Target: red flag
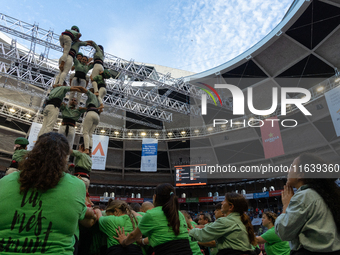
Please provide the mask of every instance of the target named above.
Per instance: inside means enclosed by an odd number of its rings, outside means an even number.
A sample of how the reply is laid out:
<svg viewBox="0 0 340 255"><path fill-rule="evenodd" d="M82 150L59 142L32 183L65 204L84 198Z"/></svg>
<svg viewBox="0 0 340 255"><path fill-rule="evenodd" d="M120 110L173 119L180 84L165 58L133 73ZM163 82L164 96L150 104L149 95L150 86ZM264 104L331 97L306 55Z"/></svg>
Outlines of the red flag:
<svg viewBox="0 0 340 255"><path fill-rule="evenodd" d="M284 150L282 142L281 134L278 121L271 121L271 119L278 119L277 116L264 120L264 125L260 128L265 157L266 159L282 155L284 154Z"/></svg>

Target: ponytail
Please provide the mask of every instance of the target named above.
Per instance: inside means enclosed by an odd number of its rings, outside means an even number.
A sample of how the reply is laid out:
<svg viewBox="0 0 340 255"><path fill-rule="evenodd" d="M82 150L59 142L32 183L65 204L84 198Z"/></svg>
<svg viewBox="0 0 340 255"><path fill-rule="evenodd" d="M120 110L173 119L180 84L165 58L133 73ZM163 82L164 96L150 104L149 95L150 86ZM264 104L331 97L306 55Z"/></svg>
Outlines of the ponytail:
<svg viewBox="0 0 340 255"><path fill-rule="evenodd" d="M125 203L123 204L122 205L122 211L125 211L128 215L129 216L133 226L133 229L134 231L136 227L135 223L139 224L138 223L138 221L131 211L130 207Z"/></svg>
<svg viewBox="0 0 340 255"><path fill-rule="evenodd" d="M167 183L163 184L161 184L156 187L155 194L156 195L155 202L155 206L162 206L162 209L168 221L168 226L171 226L176 236L179 235L180 228L179 211L179 205L178 198L174 193L174 189L172 185Z"/></svg>
<svg viewBox="0 0 340 255"><path fill-rule="evenodd" d="M169 226L171 226L176 235L179 235L180 222L179 219L179 212L178 214L179 206L178 199L176 195L172 194L170 197L170 198L162 207L162 209L169 223Z"/></svg>
<svg viewBox="0 0 340 255"><path fill-rule="evenodd" d="M251 221L249 217L246 213L242 213L244 214L241 214L241 220L244 225L245 225L248 235L249 242L254 246L258 245L257 244L257 241L255 235L253 227L251 223Z"/></svg>
<svg viewBox="0 0 340 255"><path fill-rule="evenodd" d="M254 230L249 217L245 212L248 210L248 205L246 200L243 195L235 193L226 193L225 198L228 202L234 205L234 207L233 211L238 213L240 214L240 218L243 224L245 225L248 236L249 241L253 246L257 246L257 241L255 235Z"/></svg>

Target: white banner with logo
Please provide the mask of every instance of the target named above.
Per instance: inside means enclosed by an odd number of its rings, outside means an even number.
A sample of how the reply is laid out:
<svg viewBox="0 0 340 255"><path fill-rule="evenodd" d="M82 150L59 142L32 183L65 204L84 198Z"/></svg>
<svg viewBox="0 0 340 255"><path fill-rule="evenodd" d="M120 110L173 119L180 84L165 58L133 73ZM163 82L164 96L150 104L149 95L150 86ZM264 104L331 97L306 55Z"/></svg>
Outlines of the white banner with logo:
<svg viewBox="0 0 340 255"><path fill-rule="evenodd" d="M325 93L325 97L333 123L337 136L340 136L340 87L337 87Z"/></svg>
<svg viewBox="0 0 340 255"><path fill-rule="evenodd" d="M92 169L99 170L105 170L107 154L108 150L109 136L93 135L93 139L92 156Z"/></svg>
<svg viewBox="0 0 340 255"><path fill-rule="evenodd" d="M29 136L28 138L29 144L27 148L28 151L31 151L33 149L34 145L38 138L38 135L41 129L42 125L42 124L34 122L33 121L30 130Z"/></svg>
<svg viewBox="0 0 340 255"><path fill-rule="evenodd" d="M224 201L225 197L226 196L214 196L213 199L214 202L220 202Z"/></svg>
<svg viewBox="0 0 340 255"><path fill-rule="evenodd" d="M157 170L157 155L158 145L158 141L157 139L149 138L143 138L142 145L142 149L141 166L140 171L143 172L156 172Z"/></svg>

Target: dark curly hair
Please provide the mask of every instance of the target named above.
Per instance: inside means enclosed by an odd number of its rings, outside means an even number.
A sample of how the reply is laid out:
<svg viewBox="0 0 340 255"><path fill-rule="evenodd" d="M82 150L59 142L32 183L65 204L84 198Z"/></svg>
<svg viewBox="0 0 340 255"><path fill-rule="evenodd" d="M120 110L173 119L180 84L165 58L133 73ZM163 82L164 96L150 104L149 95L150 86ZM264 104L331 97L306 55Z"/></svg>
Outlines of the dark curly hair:
<svg viewBox="0 0 340 255"><path fill-rule="evenodd" d="M340 203L339 205L340 197L340 189L335 182L338 178L315 178L318 177L316 174L314 178L310 178L302 179L304 184L308 184L310 188L314 189L322 198L330 210L333 216L337 229L338 233L340 233L340 219L338 215L340 208ZM297 165L304 169L305 166L311 166L312 164L317 165L321 165L326 164L326 161L313 154L305 153L299 156ZM311 174L308 175L306 174L307 177L311 177Z"/></svg>
<svg viewBox="0 0 340 255"><path fill-rule="evenodd" d="M33 189L44 192L56 186L66 170L67 160L67 156L69 153L69 145L64 135L52 132L43 134L39 137L32 151L27 154L26 158L19 163L19 167L21 171L19 180L20 186L20 192L24 192Z"/></svg>

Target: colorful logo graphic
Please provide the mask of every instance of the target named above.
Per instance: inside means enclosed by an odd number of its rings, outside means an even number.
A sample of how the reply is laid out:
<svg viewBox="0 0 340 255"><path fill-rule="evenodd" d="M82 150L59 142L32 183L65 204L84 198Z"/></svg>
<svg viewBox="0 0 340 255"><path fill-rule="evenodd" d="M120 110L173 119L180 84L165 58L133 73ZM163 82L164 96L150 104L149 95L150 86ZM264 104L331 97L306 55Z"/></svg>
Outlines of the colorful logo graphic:
<svg viewBox="0 0 340 255"><path fill-rule="evenodd" d="M200 84L208 88L212 91L214 92L214 93L217 97L222 107L222 101L220 97L215 89L209 85L201 82L197 82ZM216 101L215 99L211 92L204 88L199 88L204 91L211 97L215 104L216 107L217 105Z"/></svg>

